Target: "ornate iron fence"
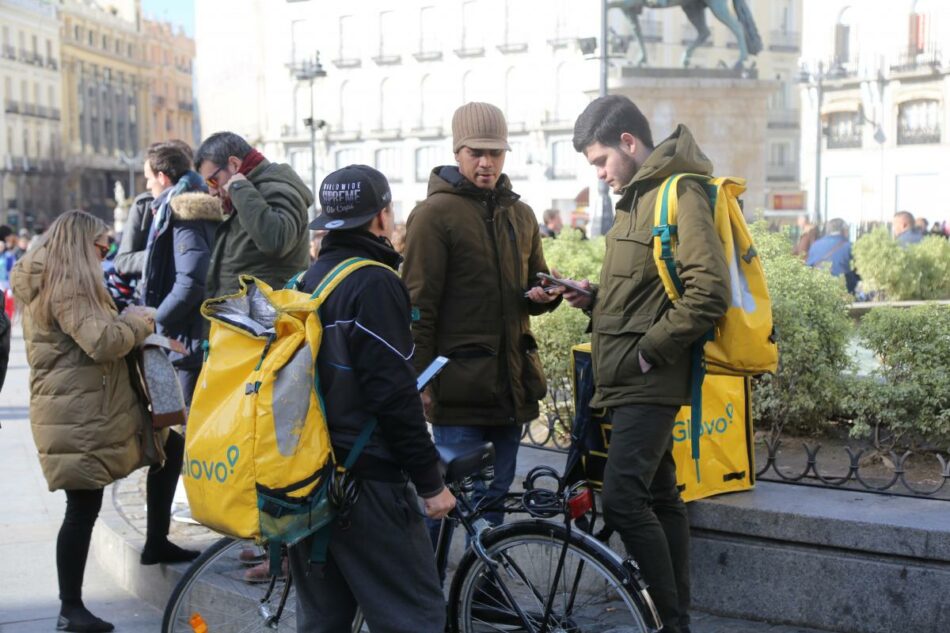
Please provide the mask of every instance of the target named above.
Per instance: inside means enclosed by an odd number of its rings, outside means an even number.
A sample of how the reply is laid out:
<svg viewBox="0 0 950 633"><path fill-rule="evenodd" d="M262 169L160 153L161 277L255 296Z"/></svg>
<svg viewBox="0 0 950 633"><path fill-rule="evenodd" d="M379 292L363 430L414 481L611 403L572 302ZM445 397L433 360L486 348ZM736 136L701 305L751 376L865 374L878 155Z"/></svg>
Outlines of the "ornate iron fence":
<svg viewBox="0 0 950 633"><path fill-rule="evenodd" d="M851 445L836 449L815 441L793 442L787 436L757 438L754 448L757 464L762 464L756 471L756 478L765 481L839 489L853 489L895 495L905 495L950 501L950 452L877 451L871 447L857 448ZM540 418L524 426L521 444L545 450L567 452L570 447L574 416L573 385L569 379L561 378L550 381L548 397L542 404ZM913 475L907 471L912 459L933 461L925 476ZM843 451L847 459L833 458L822 461L819 455L826 455L835 450ZM873 469L867 462L875 455L883 465Z"/></svg>

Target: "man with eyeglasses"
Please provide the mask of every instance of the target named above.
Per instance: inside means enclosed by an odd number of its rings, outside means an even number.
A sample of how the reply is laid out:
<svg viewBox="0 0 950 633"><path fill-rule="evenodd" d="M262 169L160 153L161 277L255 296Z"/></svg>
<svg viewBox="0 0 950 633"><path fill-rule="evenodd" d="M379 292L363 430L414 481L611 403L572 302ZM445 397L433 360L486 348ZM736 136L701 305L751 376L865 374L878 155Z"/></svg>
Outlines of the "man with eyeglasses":
<svg viewBox="0 0 950 633"><path fill-rule="evenodd" d="M195 154L196 168L207 184L211 195L221 198L225 214L224 220L217 228L207 280L207 297L217 297L237 292L239 274L251 275L274 287L281 288L291 276L309 267L308 207L313 203L313 194L289 165L270 162L236 133L220 132L206 138Z"/></svg>

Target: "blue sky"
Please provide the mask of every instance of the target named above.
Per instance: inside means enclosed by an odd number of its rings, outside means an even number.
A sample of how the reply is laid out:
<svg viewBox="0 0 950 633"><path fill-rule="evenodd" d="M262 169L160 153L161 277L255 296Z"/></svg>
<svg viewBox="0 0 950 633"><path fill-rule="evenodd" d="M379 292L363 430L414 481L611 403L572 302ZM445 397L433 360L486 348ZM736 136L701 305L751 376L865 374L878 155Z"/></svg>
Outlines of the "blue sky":
<svg viewBox="0 0 950 633"><path fill-rule="evenodd" d="M143 12L146 17L170 22L174 25L181 25L189 36L194 37L194 0L142 0L142 6Z"/></svg>

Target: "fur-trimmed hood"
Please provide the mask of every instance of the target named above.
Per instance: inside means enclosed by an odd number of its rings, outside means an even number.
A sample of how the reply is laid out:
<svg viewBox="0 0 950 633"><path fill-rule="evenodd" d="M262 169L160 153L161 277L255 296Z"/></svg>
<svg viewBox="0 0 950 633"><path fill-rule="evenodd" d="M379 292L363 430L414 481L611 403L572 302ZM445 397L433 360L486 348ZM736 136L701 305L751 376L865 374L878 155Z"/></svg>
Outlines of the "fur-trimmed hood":
<svg viewBox="0 0 950 633"><path fill-rule="evenodd" d="M223 220L222 205L220 199L203 192L186 192L173 197L170 202L174 218L182 220L204 220L218 222Z"/></svg>

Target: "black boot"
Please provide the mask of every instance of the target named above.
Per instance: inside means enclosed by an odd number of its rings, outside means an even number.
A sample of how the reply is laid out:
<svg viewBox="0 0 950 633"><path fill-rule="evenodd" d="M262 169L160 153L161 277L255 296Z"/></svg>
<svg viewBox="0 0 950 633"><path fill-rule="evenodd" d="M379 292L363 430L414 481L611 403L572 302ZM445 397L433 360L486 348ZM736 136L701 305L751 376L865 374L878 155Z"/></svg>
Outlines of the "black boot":
<svg viewBox="0 0 950 633"><path fill-rule="evenodd" d="M65 631L79 633L108 633L114 630L114 625L95 616L84 607L81 603L77 605L68 605L64 603L58 618L56 628L59 631Z"/></svg>

